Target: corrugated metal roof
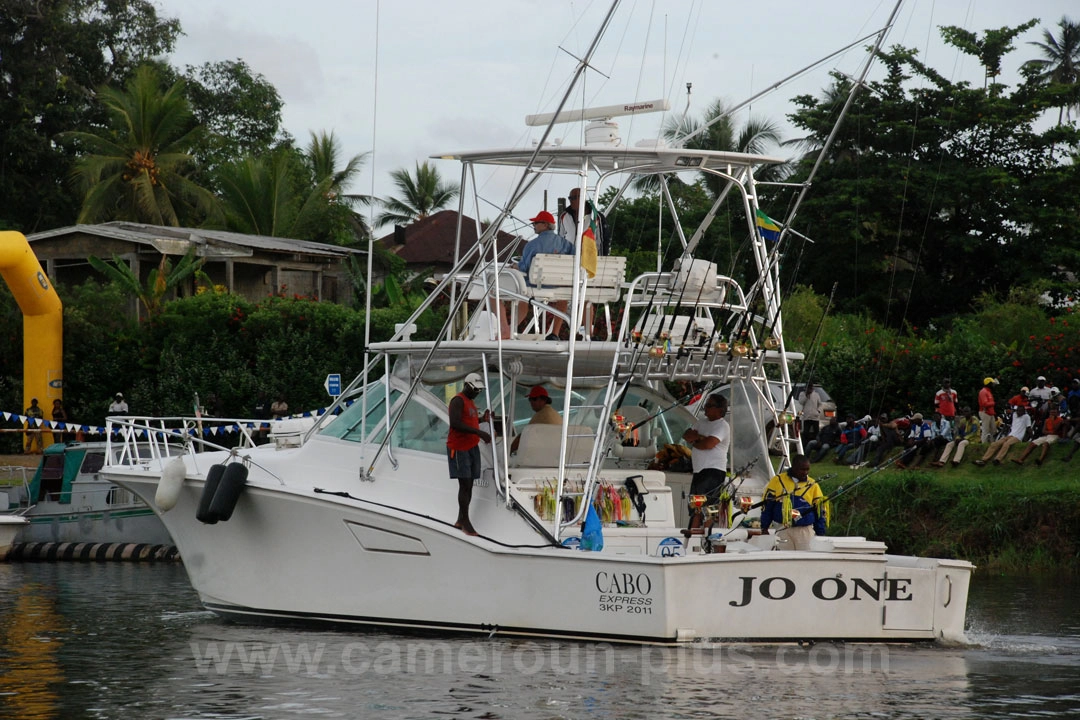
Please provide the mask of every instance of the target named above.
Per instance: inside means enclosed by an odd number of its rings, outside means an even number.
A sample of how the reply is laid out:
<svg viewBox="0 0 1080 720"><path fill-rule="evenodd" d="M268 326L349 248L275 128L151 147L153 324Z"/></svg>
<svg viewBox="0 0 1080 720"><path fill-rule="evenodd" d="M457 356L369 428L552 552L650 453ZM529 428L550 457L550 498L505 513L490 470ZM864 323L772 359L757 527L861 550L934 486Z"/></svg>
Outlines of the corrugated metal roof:
<svg viewBox="0 0 1080 720"><path fill-rule="evenodd" d="M334 258L340 258L366 252L361 250L296 239L251 235L226 231L159 226L116 221L94 225L78 225L59 228L33 234L27 237L29 242L79 233L122 240L134 243L152 246L163 252L168 241L177 241L199 245L208 249L217 246L230 246L284 253L299 253ZM199 252L199 255L215 255L211 250Z"/></svg>

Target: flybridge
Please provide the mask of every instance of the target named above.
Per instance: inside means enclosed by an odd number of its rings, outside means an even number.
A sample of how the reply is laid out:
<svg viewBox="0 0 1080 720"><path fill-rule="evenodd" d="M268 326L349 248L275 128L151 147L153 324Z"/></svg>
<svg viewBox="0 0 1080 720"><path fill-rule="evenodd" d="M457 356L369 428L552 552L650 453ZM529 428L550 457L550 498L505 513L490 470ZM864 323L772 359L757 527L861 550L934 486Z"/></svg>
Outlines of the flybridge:
<svg viewBox="0 0 1080 720"><path fill-rule="evenodd" d="M640 113L663 112L670 110L670 104L665 98L656 100L636 102L559 112L558 114L548 113L526 116L525 120L526 126L543 126L552 122L559 123L566 123L587 120L604 120L612 118Z"/></svg>

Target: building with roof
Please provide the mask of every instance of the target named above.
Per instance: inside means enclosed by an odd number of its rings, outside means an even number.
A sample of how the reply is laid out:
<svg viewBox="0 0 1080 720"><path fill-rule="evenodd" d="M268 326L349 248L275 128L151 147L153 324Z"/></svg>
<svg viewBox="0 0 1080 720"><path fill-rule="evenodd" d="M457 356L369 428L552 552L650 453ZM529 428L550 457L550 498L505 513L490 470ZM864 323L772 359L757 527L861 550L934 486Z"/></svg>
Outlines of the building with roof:
<svg viewBox="0 0 1080 720"><path fill-rule="evenodd" d="M455 238L459 213L453 210L443 210L406 226L396 226L393 232L380 238L379 242L388 250L404 260L409 268L414 270L429 269L437 275L447 272L453 267L455 256ZM462 253L475 246L478 237L477 230L478 224L482 232L487 227L486 223L477 223L475 219L462 215ZM500 231L497 236L500 254L519 254L519 237Z"/></svg>
<svg viewBox="0 0 1080 720"><path fill-rule="evenodd" d="M95 256L103 260L119 259L127 263L144 283L151 271L159 266L163 255L172 257L174 264L194 247L197 257L205 259L202 269L214 283L254 302L277 293L301 295L348 305L352 299L352 287L347 268L349 259L366 251L295 239L250 235L226 231L168 227L118 221L94 225L76 225L33 234L27 237L32 249L54 284L73 285L102 278L89 264L87 257ZM193 291L193 282L186 290Z"/></svg>

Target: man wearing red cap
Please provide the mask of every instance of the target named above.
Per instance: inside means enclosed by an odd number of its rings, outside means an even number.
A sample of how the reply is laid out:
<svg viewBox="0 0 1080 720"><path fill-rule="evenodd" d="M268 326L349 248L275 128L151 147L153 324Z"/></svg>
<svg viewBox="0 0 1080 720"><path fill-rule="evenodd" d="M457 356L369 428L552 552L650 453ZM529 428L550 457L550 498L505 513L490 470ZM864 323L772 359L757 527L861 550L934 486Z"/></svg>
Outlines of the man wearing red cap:
<svg viewBox="0 0 1080 720"><path fill-rule="evenodd" d="M541 385L532 386L527 398L534 413L528 424L539 424L562 425L562 418L551 405L552 401L546 389ZM511 451L516 453L521 436L519 434L512 443Z"/></svg>
<svg viewBox="0 0 1080 720"><path fill-rule="evenodd" d="M526 244L518 267L526 276L527 285L529 268L533 259L536 254L574 254L574 245L569 242L554 231L556 224L554 216L546 211L541 211L531 221L537 236ZM563 324L562 317L555 316L548 339L557 339ZM556 301L552 305L563 313L567 312L567 301Z"/></svg>

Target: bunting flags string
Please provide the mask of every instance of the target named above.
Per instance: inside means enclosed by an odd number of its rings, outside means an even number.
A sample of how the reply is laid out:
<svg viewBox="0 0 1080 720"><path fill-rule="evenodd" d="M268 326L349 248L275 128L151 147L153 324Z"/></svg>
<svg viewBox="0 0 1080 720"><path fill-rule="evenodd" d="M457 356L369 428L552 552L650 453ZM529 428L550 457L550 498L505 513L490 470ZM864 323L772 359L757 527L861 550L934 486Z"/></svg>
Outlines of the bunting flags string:
<svg viewBox="0 0 1080 720"><path fill-rule="evenodd" d="M94 426L62 421L56 421L30 417L19 413L0 411L3 421L15 423L32 428L56 432L80 432L86 434L103 435L107 432L104 426ZM243 430L271 429L275 423L283 420L320 417L330 410L328 406L284 417L279 420L261 420L229 423L204 427L201 432L205 436L215 436L239 433ZM179 435L182 431L178 429L168 429L160 432ZM202 423L205 425L214 421L212 417L203 416ZM188 428L185 433L192 435L196 434L196 428ZM344 403L347 408L356 400L351 400ZM113 434L117 435L121 432L115 429ZM146 436L146 431L142 431L139 435Z"/></svg>

